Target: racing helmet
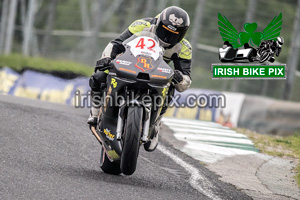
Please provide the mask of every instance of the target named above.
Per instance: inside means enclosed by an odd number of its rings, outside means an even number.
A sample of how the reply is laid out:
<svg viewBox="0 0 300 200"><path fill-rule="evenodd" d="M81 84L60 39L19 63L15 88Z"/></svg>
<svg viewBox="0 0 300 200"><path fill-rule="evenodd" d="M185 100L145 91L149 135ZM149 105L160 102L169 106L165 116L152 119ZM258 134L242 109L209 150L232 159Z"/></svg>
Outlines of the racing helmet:
<svg viewBox="0 0 300 200"><path fill-rule="evenodd" d="M186 11L180 8L175 6L170 6L172 7L165 8L160 14L157 21L156 26L156 34L158 37L160 41L159 41L163 47L170 47L175 45L181 41L184 37L190 25L190 21L189 16Z"/></svg>
<svg viewBox="0 0 300 200"><path fill-rule="evenodd" d="M282 46L284 43L284 38L280 36L276 38L278 39L276 41L279 46Z"/></svg>

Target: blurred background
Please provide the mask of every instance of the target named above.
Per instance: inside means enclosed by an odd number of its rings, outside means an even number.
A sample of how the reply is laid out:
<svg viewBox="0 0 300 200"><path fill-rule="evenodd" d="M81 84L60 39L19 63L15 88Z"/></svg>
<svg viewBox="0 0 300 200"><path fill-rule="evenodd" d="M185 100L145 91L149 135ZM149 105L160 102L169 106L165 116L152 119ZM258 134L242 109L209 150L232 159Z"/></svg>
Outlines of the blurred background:
<svg viewBox="0 0 300 200"><path fill-rule="evenodd" d="M193 45L193 65L192 76L193 82L192 87L221 91L241 92L247 94L252 94L287 100L300 101L300 92L299 88L300 78L300 50L300 0L228 0L224 1L210 0L189 0L183 1L175 0L46 0L0 0L0 54L5 55L18 53L27 56L36 56L57 59L70 60L88 65L92 68L108 42L116 37L122 32L136 19L147 17L154 17L162 11L165 7L173 5L180 6L189 13L191 20L191 26L186 37ZM243 31L243 23L258 22L257 31L262 31L274 17L283 14L283 27L281 33L285 40L282 53L276 61L287 64L289 72L287 80L211 80L211 63L219 63L217 51L223 44L218 28L218 12L225 16L238 31Z"/></svg>

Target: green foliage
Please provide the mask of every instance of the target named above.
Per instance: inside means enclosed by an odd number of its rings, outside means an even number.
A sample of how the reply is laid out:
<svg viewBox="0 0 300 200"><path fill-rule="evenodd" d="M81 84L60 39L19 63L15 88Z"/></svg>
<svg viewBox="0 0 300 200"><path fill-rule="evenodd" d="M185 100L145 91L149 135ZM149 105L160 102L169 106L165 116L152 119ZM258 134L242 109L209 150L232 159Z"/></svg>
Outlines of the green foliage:
<svg viewBox="0 0 300 200"><path fill-rule="evenodd" d="M0 66L3 67L7 66L16 71L20 71L25 68L35 69L39 70L50 71L48 72L54 71L71 72L86 76L90 76L93 72L93 68L86 65L80 64L75 62L63 60L52 60L44 58L38 57L25 57L21 55L17 54L13 54L9 55L0 55Z"/></svg>
<svg viewBox="0 0 300 200"><path fill-rule="evenodd" d="M55 22L54 29L58 29L75 30L82 30L81 16L80 9L79 1L69 0L64 0L62 1L58 1L56 13L56 17Z"/></svg>

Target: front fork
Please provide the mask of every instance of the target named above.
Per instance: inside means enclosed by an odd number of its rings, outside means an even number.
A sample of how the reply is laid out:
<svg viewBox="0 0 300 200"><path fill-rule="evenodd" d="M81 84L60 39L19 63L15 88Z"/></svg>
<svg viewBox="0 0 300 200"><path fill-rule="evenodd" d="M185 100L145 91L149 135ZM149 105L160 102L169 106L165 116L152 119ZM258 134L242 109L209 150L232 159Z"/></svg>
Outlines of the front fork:
<svg viewBox="0 0 300 200"><path fill-rule="evenodd" d="M149 130L150 126L151 114L151 109L152 105L150 102L148 106L147 104L144 108L145 114L144 114L146 121L144 123L143 129L143 133L141 138L142 142L146 143L149 139Z"/></svg>
<svg viewBox="0 0 300 200"><path fill-rule="evenodd" d="M125 120L123 116L122 118L122 113L124 108L122 107L119 108L118 116L117 125L116 134L116 138L117 140L121 140L122 133L124 129L124 120Z"/></svg>
<svg viewBox="0 0 300 200"><path fill-rule="evenodd" d="M149 141L149 130L150 126L151 114L152 103L148 103L145 105L139 102L133 102L135 101L129 103L134 103L131 105L143 106L144 110L144 120L143 131L141 139L143 143L147 143L145 142ZM124 128L124 120L125 120L123 116L124 116L124 112L125 106L121 107L120 107L118 115L117 125L116 136L117 140L121 140L122 135Z"/></svg>

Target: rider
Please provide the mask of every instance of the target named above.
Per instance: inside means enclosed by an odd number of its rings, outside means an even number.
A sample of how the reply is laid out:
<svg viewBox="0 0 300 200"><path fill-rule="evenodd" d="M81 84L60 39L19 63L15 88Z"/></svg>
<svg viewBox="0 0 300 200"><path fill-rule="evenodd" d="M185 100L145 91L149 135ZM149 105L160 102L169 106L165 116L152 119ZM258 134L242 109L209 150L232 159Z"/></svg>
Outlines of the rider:
<svg viewBox="0 0 300 200"><path fill-rule="evenodd" d="M274 54L275 55L278 57L282 49L282 45L284 44L284 38L280 36L275 39L277 40L270 40L262 41L258 48L258 55L260 58L264 51L270 51L270 49L273 53L268 60L271 62L274 62L275 60Z"/></svg>
<svg viewBox="0 0 300 200"><path fill-rule="evenodd" d="M105 70L110 64L111 60L115 59L117 55L125 51L125 47L121 44L125 40L135 34L142 31L148 31L153 33L158 36L160 45L166 50L163 57L168 64L172 60L175 68L174 73L173 82L177 91L182 92L188 89L191 84L191 70L192 48L189 42L184 37L190 25L190 20L187 12L180 8L175 6L171 6L163 10L159 15L154 18L145 18L134 21L120 36L109 43L103 51L101 59L97 61L94 74L90 78L89 84L92 90L91 94L93 101L98 100L102 97L106 81L107 74ZM158 134L160 127L160 121L163 115L167 111L167 106L164 106L159 117L155 123L152 134L152 139L144 145L145 151L154 151L158 143ZM93 102L90 115L87 122L90 126L96 126L100 110L100 106ZM174 91L174 87L169 87L169 95L173 95Z"/></svg>

